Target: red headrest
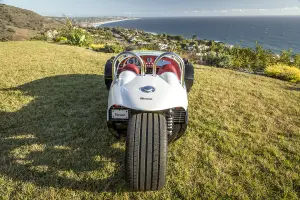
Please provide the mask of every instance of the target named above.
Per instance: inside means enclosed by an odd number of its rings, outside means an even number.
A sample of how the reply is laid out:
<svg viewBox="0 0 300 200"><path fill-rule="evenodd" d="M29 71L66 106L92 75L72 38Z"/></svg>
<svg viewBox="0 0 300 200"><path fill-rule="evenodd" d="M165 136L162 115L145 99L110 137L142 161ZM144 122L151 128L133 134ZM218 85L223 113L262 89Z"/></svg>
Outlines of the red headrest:
<svg viewBox="0 0 300 200"><path fill-rule="evenodd" d="M128 64L124 66L122 70L122 72L127 70L130 71L131 71L137 74L140 74L140 70L139 69L136 65L132 64Z"/></svg>
<svg viewBox="0 0 300 200"><path fill-rule="evenodd" d="M175 66L171 64L165 64L167 65L163 65L160 69L159 68L158 75L160 75L166 72L171 72L175 73L178 79L180 79L179 73L177 71Z"/></svg>

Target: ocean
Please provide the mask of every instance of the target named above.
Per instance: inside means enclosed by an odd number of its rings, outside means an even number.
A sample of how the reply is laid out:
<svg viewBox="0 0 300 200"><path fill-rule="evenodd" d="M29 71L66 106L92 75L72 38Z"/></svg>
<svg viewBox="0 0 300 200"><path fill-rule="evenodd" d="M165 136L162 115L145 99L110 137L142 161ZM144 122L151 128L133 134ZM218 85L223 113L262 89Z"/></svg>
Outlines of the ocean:
<svg viewBox="0 0 300 200"><path fill-rule="evenodd" d="M165 33L175 35L182 35L189 38L196 34L199 39L204 39L224 42L225 43L234 45L239 44L246 47L255 47L256 41L263 45L265 49L269 49L276 53L292 48L294 53L300 53L300 16L275 16L269 17L263 16L265 17L181 17L159 18L144 18L136 20L131 20L113 23L104 24L105 27L113 27L117 26L127 28L134 28L143 30L154 33Z"/></svg>

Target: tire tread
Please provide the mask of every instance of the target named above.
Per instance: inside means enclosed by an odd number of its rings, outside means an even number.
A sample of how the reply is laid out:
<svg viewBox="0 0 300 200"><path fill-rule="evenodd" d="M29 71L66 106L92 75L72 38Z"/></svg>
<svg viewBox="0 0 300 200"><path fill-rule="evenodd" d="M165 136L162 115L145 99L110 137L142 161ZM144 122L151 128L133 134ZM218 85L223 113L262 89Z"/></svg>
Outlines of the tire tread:
<svg viewBox="0 0 300 200"><path fill-rule="evenodd" d="M153 191L162 189L165 184L166 180L167 156L167 145L168 145L166 129L166 121L164 116L156 113L142 113L133 115L128 124L128 129L126 143L126 175L130 188L139 191Z"/></svg>

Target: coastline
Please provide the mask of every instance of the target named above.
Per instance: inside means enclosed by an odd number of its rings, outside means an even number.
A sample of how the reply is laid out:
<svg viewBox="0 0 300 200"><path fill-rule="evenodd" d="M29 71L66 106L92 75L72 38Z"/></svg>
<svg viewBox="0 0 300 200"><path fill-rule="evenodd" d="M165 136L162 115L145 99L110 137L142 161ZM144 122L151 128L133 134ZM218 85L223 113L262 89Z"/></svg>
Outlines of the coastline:
<svg viewBox="0 0 300 200"><path fill-rule="evenodd" d="M285 18L261 18L257 17L253 18L237 18L236 20L232 20L229 18L187 18L175 17L173 18L144 18L139 21L120 22L119 24L112 24L102 25L102 27L106 26L109 27L120 26L124 28L132 28L158 34L161 33L165 33L169 35L182 35L186 38L190 38L194 35L198 35L201 39L212 40L217 42L219 41L227 44L238 45L245 47L256 48L256 41L266 49L269 49L278 54L283 50L292 48L294 53L300 53L300 43L296 34L299 29L295 26L299 27L299 21L295 20L288 20ZM229 27L234 26L236 30ZM257 24L254 27L253 24Z"/></svg>
<svg viewBox="0 0 300 200"><path fill-rule="evenodd" d="M102 25L114 23L125 21L133 20L137 20L141 18L131 18L133 19L128 19L114 20L107 21L99 22L92 23L93 28L94 27L98 27Z"/></svg>

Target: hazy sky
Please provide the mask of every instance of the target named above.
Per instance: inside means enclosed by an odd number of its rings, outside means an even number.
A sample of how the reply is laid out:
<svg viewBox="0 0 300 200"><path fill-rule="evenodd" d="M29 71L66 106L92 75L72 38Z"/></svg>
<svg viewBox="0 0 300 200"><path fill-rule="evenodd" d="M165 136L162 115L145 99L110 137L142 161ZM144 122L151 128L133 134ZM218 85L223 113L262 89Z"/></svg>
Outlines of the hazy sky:
<svg viewBox="0 0 300 200"><path fill-rule="evenodd" d="M53 16L61 16L64 14L68 16L132 16L145 17L168 16L235 16L258 15L300 15L300 0L149 0L86 0L82 1L78 0L0 0L3 3L27 9L32 10L42 15Z"/></svg>

